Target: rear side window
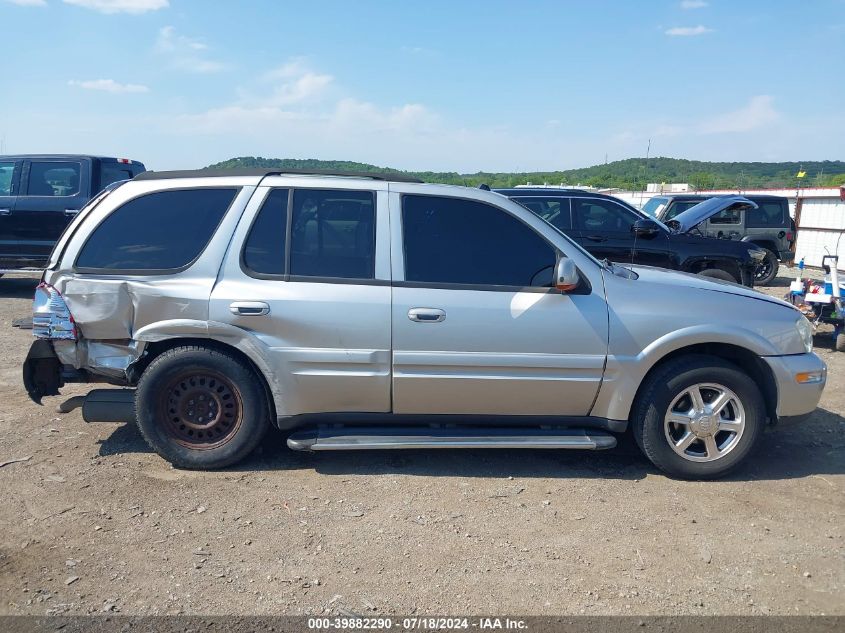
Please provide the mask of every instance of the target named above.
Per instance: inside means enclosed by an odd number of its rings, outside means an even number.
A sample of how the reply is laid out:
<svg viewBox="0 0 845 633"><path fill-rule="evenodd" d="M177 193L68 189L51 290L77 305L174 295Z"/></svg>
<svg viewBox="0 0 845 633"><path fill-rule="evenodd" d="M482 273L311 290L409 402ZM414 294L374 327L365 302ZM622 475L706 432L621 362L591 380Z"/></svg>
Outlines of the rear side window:
<svg viewBox="0 0 845 633"><path fill-rule="evenodd" d="M360 191L299 189L294 192L291 223L290 267L289 275L297 276L360 279L373 279L375 274L375 201L373 192Z"/></svg>
<svg viewBox="0 0 845 633"><path fill-rule="evenodd" d="M73 162L47 162L33 161L30 165L28 182L27 195L32 196L66 197L77 195L80 191L80 180L81 164Z"/></svg>
<svg viewBox="0 0 845 633"><path fill-rule="evenodd" d="M182 269L195 260L206 246L238 191L233 188L210 188L155 192L129 201L106 217L91 234L81 250L76 262L78 269L161 271Z"/></svg>
<svg viewBox="0 0 845 633"><path fill-rule="evenodd" d="M464 199L407 195L402 198L403 239L405 258L405 277L406 281L451 284L490 285L519 287L549 286L556 259L556 251L546 240L514 216L491 205Z"/></svg>
<svg viewBox="0 0 845 633"><path fill-rule="evenodd" d="M112 163L102 162L100 170L100 180L99 189L101 190L109 185L122 180L131 180L134 176L131 166L119 163Z"/></svg>
<svg viewBox="0 0 845 633"><path fill-rule="evenodd" d="M261 208L252 226L244 247L243 256L243 263L246 268L256 273L270 275L284 275L286 271L286 233L287 225L289 189L275 189L270 192Z"/></svg>
<svg viewBox="0 0 845 633"><path fill-rule="evenodd" d="M763 228L769 227L784 228L786 225L786 221L785 216L788 215L785 204L779 201L772 201L768 202L758 202L758 209L750 209L746 211L746 227Z"/></svg>
<svg viewBox="0 0 845 633"><path fill-rule="evenodd" d="M569 232L572 228L569 199L553 198L527 197L514 199L533 212L533 213L562 231Z"/></svg>

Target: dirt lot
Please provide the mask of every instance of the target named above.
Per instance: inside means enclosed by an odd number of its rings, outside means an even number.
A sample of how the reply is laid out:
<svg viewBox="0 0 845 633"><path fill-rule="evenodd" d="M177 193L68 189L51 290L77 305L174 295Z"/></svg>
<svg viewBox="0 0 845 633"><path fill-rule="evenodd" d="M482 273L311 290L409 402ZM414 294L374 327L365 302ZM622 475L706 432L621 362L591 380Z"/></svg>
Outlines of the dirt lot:
<svg viewBox="0 0 845 633"><path fill-rule="evenodd" d="M487 614L845 614L845 387L845 354L832 352L830 338L817 336L817 347L830 368L830 381L818 412L806 424L767 434L751 466L727 481L704 483L675 482L656 472L629 444L607 453L486 451L384 452L309 455L288 452L280 435L272 434L262 451L238 469L209 473L174 470L149 450L133 426L84 424L78 411L61 416L54 411L61 398L50 398L42 408L29 401L20 384L20 364L31 341L30 331L11 328L12 320L29 315L33 278L0 279L0 461L29 458L0 468L0 614L169 614L464 613ZM786 279L769 292L782 296Z"/></svg>

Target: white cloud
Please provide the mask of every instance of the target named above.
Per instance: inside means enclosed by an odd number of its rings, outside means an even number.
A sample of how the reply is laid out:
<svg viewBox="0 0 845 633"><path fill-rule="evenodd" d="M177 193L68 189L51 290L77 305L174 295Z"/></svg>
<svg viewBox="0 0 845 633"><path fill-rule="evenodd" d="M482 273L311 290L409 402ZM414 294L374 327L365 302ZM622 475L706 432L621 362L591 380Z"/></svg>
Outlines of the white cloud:
<svg viewBox="0 0 845 633"><path fill-rule="evenodd" d="M99 79L97 80L87 80L83 81L73 80L69 81L68 85L90 90L107 92L115 94L136 93L145 93L149 92L148 86L137 84L122 84L110 79Z"/></svg>
<svg viewBox="0 0 845 633"><path fill-rule="evenodd" d="M698 127L698 131L704 134L727 133L737 133L746 132L770 125L780 119L780 114L774 107L774 98L769 95L758 95L751 98L747 105L737 110L719 115L705 121Z"/></svg>
<svg viewBox="0 0 845 633"><path fill-rule="evenodd" d="M704 0L681 0L680 7L685 10L691 10L703 8L710 6L708 2Z"/></svg>
<svg viewBox="0 0 845 633"><path fill-rule="evenodd" d="M6 2L20 6L47 6L46 0L6 0Z"/></svg>
<svg viewBox="0 0 845 633"><path fill-rule="evenodd" d="M127 13L132 14L139 14L169 7L169 0L62 0L67 4L73 5L93 10L107 14Z"/></svg>
<svg viewBox="0 0 845 633"><path fill-rule="evenodd" d="M160 29L154 48L159 53L170 58L171 66L176 69L192 73L207 74L219 72L229 68L228 64L207 58L204 53L209 50L208 45L198 38L194 38L179 34L173 26L166 26Z"/></svg>
<svg viewBox="0 0 845 633"><path fill-rule="evenodd" d="M665 34L671 36L696 36L712 32L712 29L709 28L702 25L691 27L674 27L665 31Z"/></svg>

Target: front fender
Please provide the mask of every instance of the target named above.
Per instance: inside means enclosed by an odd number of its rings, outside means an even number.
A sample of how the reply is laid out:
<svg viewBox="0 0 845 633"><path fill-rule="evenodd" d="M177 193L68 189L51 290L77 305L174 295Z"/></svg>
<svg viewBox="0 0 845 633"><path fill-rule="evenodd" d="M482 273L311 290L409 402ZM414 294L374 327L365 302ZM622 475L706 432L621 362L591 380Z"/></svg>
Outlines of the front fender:
<svg viewBox="0 0 845 633"><path fill-rule="evenodd" d="M752 352L760 357L775 356L782 354L770 341L757 333L743 328L731 328L708 325L697 325L684 328L665 334L645 347L638 353L630 355L612 354L608 356L604 377L598 396L590 415L616 420L627 420L639 388L649 371L670 354L679 350L702 344L719 344L735 346Z"/></svg>

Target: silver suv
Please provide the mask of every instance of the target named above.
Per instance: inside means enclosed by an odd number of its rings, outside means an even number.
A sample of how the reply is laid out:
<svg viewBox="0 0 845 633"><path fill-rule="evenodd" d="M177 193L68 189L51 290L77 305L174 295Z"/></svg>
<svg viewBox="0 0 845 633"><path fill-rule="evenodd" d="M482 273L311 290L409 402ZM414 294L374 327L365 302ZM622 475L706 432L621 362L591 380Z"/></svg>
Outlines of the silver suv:
<svg viewBox="0 0 845 633"><path fill-rule="evenodd" d="M34 343L23 368L25 388L37 403L69 382L106 382L129 389L96 389L84 399L83 416L88 421L135 421L151 447L177 467L208 469L234 464L252 452L272 425L286 432L292 450L323 450L445 447L606 449L630 427L641 450L658 467L675 476L706 479L724 475L748 456L766 425L813 412L826 382L826 365L812 352L811 324L791 305L735 284L642 266L625 268L598 261L556 229L507 197L487 191L421 183L401 176L337 175L252 170L244 172L149 172L104 193L83 209L57 244L34 300Z"/></svg>

